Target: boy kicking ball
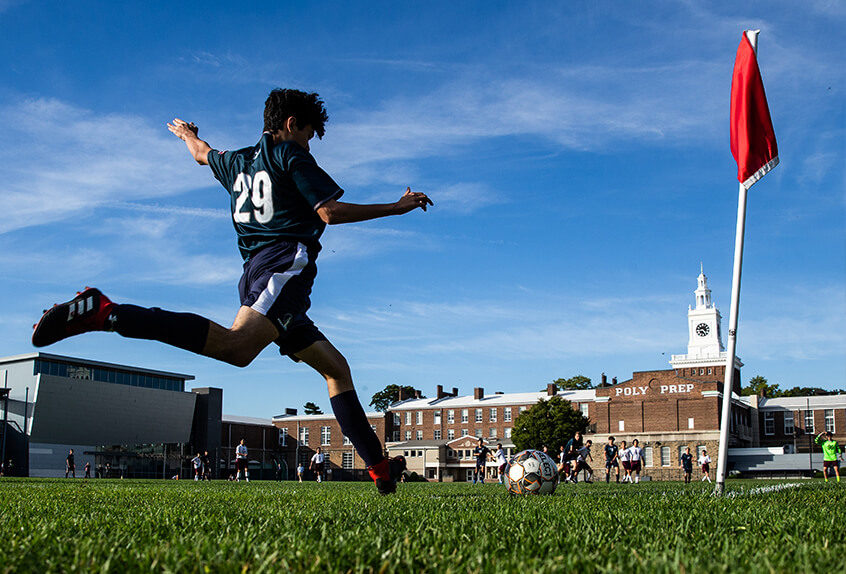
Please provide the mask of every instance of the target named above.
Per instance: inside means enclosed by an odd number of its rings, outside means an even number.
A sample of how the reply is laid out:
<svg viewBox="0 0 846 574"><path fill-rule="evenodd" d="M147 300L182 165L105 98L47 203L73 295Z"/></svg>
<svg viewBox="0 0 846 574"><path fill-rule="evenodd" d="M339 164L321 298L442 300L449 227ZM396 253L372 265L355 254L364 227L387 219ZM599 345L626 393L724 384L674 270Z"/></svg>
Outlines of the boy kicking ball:
<svg viewBox="0 0 846 574"><path fill-rule="evenodd" d="M344 435L348 436L368 468L379 492L386 495L396 491L396 481L406 466L404 457L387 459L358 399L347 361L307 316L321 238L326 225L357 222L407 213L434 204L425 194L407 190L395 204L355 204L338 201L344 192L319 166L309 151L309 142L315 134L321 139L328 116L318 95L294 90L273 89L265 102L263 134L256 145L233 151L218 151L199 138L197 126L176 118L167 128L186 143L190 155L201 165L207 165L229 194L232 217L245 267L239 286L241 306L230 329L198 315L113 303L97 289L87 288L71 300L47 310L35 328L32 341L37 348L89 331L114 331L125 337L155 340L244 368L270 343L277 343L280 353L312 367L326 380L333 411Z"/></svg>

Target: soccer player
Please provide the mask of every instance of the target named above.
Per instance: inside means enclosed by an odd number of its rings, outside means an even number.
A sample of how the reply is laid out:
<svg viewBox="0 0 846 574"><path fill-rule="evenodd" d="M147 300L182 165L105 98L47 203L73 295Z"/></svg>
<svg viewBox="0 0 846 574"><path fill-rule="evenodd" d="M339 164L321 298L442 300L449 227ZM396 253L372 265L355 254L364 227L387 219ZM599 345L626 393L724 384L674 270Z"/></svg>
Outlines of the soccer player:
<svg viewBox="0 0 846 574"><path fill-rule="evenodd" d="M206 450L201 458L202 458L202 467L203 471L202 475L202 479L207 481L211 480L211 461L210 456L208 451Z"/></svg>
<svg viewBox="0 0 846 574"><path fill-rule="evenodd" d="M312 456L309 469L316 473L318 483L321 483L324 472L325 456L322 452L322 448L318 447L316 453Z"/></svg>
<svg viewBox="0 0 846 574"><path fill-rule="evenodd" d="M66 458L66 469L65 478L68 478L69 473L75 479L75 470L74 453L73 449L70 449L68 454Z"/></svg>
<svg viewBox="0 0 846 574"><path fill-rule="evenodd" d="M625 440L622 440L618 454L618 458L622 465L624 472L623 482L632 483L631 472L631 456Z"/></svg>
<svg viewBox="0 0 846 574"><path fill-rule="evenodd" d="M484 439L479 438L477 447L474 448L473 452L475 459L475 469L473 477L473 484L477 484L477 480L482 484L484 484L485 472L485 467L491 450L484 444Z"/></svg>
<svg viewBox="0 0 846 574"><path fill-rule="evenodd" d="M245 439L242 438L239 445L236 448L236 481L240 481L242 470L244 473L246 482L249 482L248 455L248 450L245 444Z"/></svg>
<svg viewBox="0 0 846 574"><path fill-rule="evenodd" d="M575 469L577 465L574 462L578 455L578 450L583 447L583 440L580 432L576 431L573 438L569 439L565 446L566 461L571 463L571 468L569 473L568 480L572 482L576 482L575 477Z"/></svg>
<svg viewBox="0 0 846 574"><path fill-rule="evenodd" d="M297 467L297 472L298 482L302 483L303 481L303 476L305 471L305 467L301 462Z"/></svg>
<svg viewBox="0 0 846 574"><path fill-rule="evenodd" d="M84 478L86 479L90 479L91 477L91 467L90 462L86 462L85 466L84 467Z"/></svg>
<svg viewBox="0 0 846 574"><path fill-rule="evenodd" d="M692 478L692 462L693 458L689 447L687 447L684 452L680 458L680 466L684 472L684 479L685 483L690 483Z"/></svg>
<svg viewBox="0 0 846 574"><path fill-rule="evenodd" d="M577 482L578 478L578 473L581 471L585 471L588 473L584 483L592 483L592 477L593 471L592 467L588 464L587 459L593 460L590 453L590 449L592 445L592 441L590 439L586 441L584 446L577 451L576 466L574 474L575 478L574 482Z"/></svg>
<svg viewBox="0 0 846 574"><path fill-rule="evenodd" d="M823 475L826 482L828 482L828 478L829 468L833 468L836 475L836 481L840 482L838 454L842 460L842 451L840 446L833 438L833 434L829 431L825 431L816 436L815 442L822 447L824 457L823 466ZM826 438L823 439L824 434Z"/></svg>
<svg viewBox="0 0 846 574"><path fill-rule="evenodd" d="M274 89L265 102L263 134L256 145L233 151L218 151L199 138L197 126L177 118L166 127L186 143L189 154L201 165L207 165L229 194L233 222L245 267L239 286L241 306L230 329L197 315L114 303L97 289L87 288L71 300L46 311L33 332L33 345L42 347L74 335L91 331L114 331L126 337L156 340L241 367L247 366L269 343L276 343L281 353L309 365L326 380L335 418L364 461L379 492L386 495L396 490L396 480L405 468L405 458L387 459L359 401L347 361L307 316L320 246L319 240L327 224L350 223L403 214L433 204L425 194L408 190L395 203L366 205L340 202L344 190L323 171L309 152L309 142L315 134L322 139L328 117L318 94L286 89Z"/></svg>
<svg viewBox="0 0 846 574"><path fill-rule="evenodd" d="M503 485L505 478L505 474L507 466L507 460L505 450L500 442L497 445L497 450L495 454L495 459L497 466L498 482Z"/></svg>
<svg viewBox="0 0 846 574"><path fill-rule="evenodd" d="M608 442L604 447L606 479L606 483L610 483L610 469L613 467L616 471L616 482L620 483L620 469L618 459L619 448L615 443L615 437L609 435Z"/></svg>
<svg viewBox="0 0 846 574"><path fill-rule="evenodd" d="M629 449L630 461L630 477L629 482L631 482L631 473L634 473L634 483L639 483L640 475L642 464L641 462L644 456L644 450L639 445L638 439L634 439L632 445Z"/></svg>
<svg viewBox="0 0 846 574"><path fill-rule="evenodd" d="M711 481L709 473L710 471L710 467L711 459L704 448L698 458L698 462L701 468L702 475L701 482L706 480L710 483Z"/></svg>
<svg viewBox="0 0 846 574"><path fill-rule="evenodd" d="M194 481L198 481L201 479L203 472L203 463L201 454L197 453L195 457L191 461L193 465L194 471Z"/></svg>

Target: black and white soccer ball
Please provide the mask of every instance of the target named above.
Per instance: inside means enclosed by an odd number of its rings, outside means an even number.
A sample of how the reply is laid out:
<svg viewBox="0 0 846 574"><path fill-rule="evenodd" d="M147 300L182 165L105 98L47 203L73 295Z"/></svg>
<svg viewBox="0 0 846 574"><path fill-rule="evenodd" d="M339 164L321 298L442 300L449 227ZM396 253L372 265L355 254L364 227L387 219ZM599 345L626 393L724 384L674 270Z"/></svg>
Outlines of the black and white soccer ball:
<svg viewBox="0 0 846 574"><path fill-rule="evenodd" d="M514 456L510 462L506 477L506 484L508 491L514 494L552 494L559 481L558 471L553 459L542 451L529 449L522 451Z"/></svg>

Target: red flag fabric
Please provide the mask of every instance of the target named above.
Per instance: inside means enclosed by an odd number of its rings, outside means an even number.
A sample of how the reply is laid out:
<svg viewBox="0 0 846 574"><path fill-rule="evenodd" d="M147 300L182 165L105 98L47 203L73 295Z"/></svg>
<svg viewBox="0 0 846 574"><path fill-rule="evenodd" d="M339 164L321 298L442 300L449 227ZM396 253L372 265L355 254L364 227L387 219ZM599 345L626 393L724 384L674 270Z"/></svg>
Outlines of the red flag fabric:
<svg viewBox="0 0 846 574"><path fill-rule="evenodd" d="M731 151L738 165L738 180L748 189L778 164L778 149L755 51L745 31L737 52L732 81L730 123Z"/></svg>

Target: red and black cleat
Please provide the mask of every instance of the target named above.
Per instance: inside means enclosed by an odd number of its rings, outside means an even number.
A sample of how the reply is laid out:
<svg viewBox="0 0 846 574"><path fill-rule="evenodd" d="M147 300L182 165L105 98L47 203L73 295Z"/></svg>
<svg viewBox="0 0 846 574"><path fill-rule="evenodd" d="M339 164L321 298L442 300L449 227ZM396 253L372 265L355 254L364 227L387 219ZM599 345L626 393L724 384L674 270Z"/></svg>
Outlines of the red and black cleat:
<svg viewBox="0 0 846 574"><path fill-rule="evenodd" d="M40 347L49 345L68 337L86 332L106 330L106 321L114 306L112 302L97 289L88 287L70 301L55 305L44 313L37 325L35 325L32 340L33 346Z"/></svg>
<svg viewBox="0 0 846 574"><path fill-rule="evenodd" d="M395 493L397 486L397 482L407 467L404 455L385 459L368 469L371 477L373 479L379 493L385 495Z"/></svg>

